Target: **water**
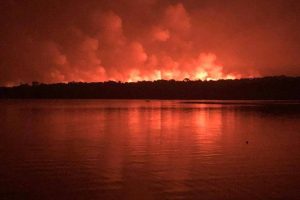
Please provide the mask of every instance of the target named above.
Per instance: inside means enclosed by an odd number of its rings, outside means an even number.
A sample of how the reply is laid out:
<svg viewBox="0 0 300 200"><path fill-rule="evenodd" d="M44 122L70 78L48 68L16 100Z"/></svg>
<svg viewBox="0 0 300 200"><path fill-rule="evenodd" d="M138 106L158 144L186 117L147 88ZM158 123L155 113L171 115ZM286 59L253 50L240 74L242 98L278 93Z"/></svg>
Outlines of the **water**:
<svg viewBox="0 0 300 200"><path fill-rule="evenodd" d="M244 199L300 199L300 113L299 104L264 102L225 102L216 101L212 102L158 101L134 100L127 101L111 100L1 100L0 108L0 199Z"/></svg>

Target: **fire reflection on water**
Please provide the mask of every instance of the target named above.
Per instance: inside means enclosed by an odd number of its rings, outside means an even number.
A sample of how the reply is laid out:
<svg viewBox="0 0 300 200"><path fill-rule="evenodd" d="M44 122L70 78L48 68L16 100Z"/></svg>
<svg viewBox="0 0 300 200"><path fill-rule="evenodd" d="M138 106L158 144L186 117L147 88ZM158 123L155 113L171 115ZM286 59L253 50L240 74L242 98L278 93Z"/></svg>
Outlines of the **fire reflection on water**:
<svg viewBox="0 0 300 200"><path fill-rule="evenodd" d="M71 196L75 194L83 198L88 194L93 198L113 198L132 199L136 197L147 197L148 199L189 198L207 197L206 199L242 198L251 199L261 197L293 197L298 182L297 175L299 160L298 154L299 136L297 132L300 128L299 117L281 116L265 115L252 109L242 110L222 104L184 104L177 101L113 101L80 100L76 101L32 101L3 104L0 117L2 150L0 156L2 164L0 168L1 181L0 195L10 190L17 194L39 194L42 198L50 195ZM269 190L274 190L272 194L268 193ZM244 143L249 139L250 144Z"/></svg>

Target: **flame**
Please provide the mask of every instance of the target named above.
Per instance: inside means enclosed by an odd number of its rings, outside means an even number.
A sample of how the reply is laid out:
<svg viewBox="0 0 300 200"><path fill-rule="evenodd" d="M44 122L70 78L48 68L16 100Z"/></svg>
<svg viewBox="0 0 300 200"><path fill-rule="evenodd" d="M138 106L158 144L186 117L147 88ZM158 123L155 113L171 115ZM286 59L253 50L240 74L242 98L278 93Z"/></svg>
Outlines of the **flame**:
<svg viewBox="0 0 300 200"><path fill-rule="evenodd" d="M145 74L143 70L137 69L132 69L129 73L129 77L126 81L130 82L143 81L150 81L159 80L163 79L168 80L172 79L179 80L187 79L192 80L208 80L231 79L237 79L241 77L241 75L236 73L223 73L223 65L216 62L216 55L211 53L202 53L197 59L190 63L188 67L183 67L183 69L180 68L181 64L177 65L171 69L155 69Z"/></svg>

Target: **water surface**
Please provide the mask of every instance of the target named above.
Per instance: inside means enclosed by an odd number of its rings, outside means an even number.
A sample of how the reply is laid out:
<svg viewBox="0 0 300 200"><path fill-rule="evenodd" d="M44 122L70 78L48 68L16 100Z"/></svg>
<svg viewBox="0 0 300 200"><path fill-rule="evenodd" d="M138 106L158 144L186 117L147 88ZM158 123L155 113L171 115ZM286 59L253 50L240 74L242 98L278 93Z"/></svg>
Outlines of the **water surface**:
<svg viewBox="0 0 300 200"><path fill-rule="evenodd" d="M229 101L192 101L100 100L1 100L0 108L0 199L299 199L300 191L300 113L299 104L294 102Z"/></svg>

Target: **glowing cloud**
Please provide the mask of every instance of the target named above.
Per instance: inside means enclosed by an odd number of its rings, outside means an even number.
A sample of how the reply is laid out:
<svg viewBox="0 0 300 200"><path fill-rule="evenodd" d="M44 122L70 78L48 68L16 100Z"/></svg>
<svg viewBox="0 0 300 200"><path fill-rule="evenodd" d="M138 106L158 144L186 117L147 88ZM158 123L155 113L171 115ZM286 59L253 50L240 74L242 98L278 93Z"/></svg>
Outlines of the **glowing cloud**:
<svg viewBox="0 0 300 200"><path fill-rule="evenodd" d="M66 0L46 0L36 5L30 1L5 1L1 3L4 7L0 21L2 45L0 51L0 85L15 84L36 81L42 82L97 81L115 80L120 81L130 81L168 79L182 80L186 78L191 79L211 80L218 79L229 79L259 75L277 75L281 74L294 75L299 75L300 60L298 55L300 38L299 26L300 16L297 12L287 12L289 4L282 0L270 3L260 2L255 6L244 1L237 1L224 3L220 1L198 1L194 0L184 1L171 1L143 0L133 1L117 0L113 1L95 0L88 0L84 2L77 0L70 2ZM300 6L296 1L292 7Z"/></svg>

